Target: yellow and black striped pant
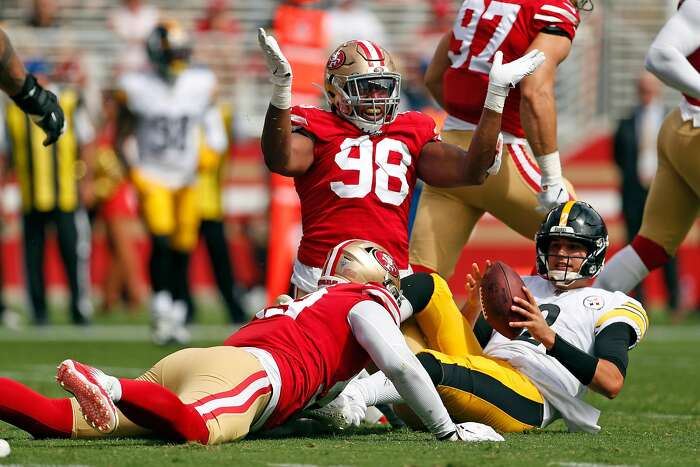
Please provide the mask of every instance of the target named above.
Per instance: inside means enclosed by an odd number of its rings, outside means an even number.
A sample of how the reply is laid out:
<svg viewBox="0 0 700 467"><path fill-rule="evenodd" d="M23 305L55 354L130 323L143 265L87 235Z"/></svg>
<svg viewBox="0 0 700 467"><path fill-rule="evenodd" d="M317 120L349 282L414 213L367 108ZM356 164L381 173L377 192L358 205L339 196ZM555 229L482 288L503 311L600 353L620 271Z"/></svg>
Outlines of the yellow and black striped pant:
<svg viewBox="0 0 700 467"><path fill-rule="evenodd" d="M487 424L502 432L520 432L540 427L543 421L544 409L544 400L540 392L526 376L506 361L485 355L470 325L457 308L446 282L436 274L432 274L434 282L434 292L426 308L417 314L415 320L402 328L415 351L420 345L424 349L418 351L418 358L431 376L441 398L453 420L458 423L470 421Z"/></svg>

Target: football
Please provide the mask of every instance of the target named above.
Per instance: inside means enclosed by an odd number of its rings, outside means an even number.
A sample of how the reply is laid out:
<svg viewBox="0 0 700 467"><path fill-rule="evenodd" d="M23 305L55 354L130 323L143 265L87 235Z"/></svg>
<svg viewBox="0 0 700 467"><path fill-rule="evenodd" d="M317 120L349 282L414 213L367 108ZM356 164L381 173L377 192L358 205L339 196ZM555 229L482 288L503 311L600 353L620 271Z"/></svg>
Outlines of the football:
<svg viewBox="0 0 700 467"><path fill-rule="evenodd" d="M523 331L519 328L511 328L508 324L512 321L519 321L522 317L517 313L512 311L511 307L514 303L514 297L526 298L525 294L522 289L524 283L520 276L508 265L500 261L495 261L482 278L480 290L480 297L484 316L487 321L496 331L512 340Z"/></svg>

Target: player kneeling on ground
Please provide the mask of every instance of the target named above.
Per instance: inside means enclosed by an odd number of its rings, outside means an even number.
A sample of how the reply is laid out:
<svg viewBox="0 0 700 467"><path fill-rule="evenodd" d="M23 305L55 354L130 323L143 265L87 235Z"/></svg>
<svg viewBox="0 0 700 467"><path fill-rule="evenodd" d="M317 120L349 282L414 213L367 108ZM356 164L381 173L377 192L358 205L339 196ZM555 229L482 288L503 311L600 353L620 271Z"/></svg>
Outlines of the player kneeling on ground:
<svg viewBox="0 0 700 467"><path fill-rule="evenodd" d="M9 379L0 379L0 418L38 437L87 437L110 433L123 436L149 432L168 440L215 444L241 439L251 431L278 426L298 415L303 409L321 406L335 398L349 380L372 361L393 383L398 392L436 438L448 440L503 440L491 428L477 424L454 425L427 373L407 346L399 329L401 319L399 274L392 257L377 244L351 239L335 247L328 255L323 281L326 287L295 301L261 310L253 321L232 335L220 347L184 349L166 357L137 379L119 379L70 359L59 365L57 380L75 399L48 399Z"/></svg>
<svg viewBox="0 0 700 467"><path fill-rule="evenodd" d="M502 432L518 432L545 426L562 417L570 431L598 432L599 411L582 400L587 387L612 399L622 390L628 362L628 351L640 341L648 327L648 318L640 303L621 292L614 293L589 286L603 266L608 242L607 229L601 217L588 203L569 201L549 212L536 237L538 276L524 277L526 300L516 298L512 310L522 315L522 320L509 324L523 331L512 340L493 330L480 313L479 289L482 277L477 264L467 279L468 300L460 315L445 281L436 275L415 274L402 280L403 291L417 312L416 319L426 342L417 357L430 376L451 416L457 422L473 421L487 424ZM369 378L351 382L339 397L321 411L356 415L344 417L344 423L357 423L367 405L401 402L402 398L383 374L377 372Z"/></svg>

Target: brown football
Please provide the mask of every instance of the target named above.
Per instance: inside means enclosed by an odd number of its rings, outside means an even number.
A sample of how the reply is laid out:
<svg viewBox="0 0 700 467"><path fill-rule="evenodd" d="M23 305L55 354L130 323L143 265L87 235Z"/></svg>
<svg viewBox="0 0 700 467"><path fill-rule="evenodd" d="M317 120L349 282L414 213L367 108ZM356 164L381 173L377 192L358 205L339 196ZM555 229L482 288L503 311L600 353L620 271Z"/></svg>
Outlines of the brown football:
<svg viewBox="0 0 700 467"><path fill-rule="evenodd" d="M508 265L500 261L494 261L492 266L483 276L480 291L480 295L483 313L486 320L496 331L505 336L512 339L522 332L522 329L509 327L509 321L521 321L522 315L512 311L511 307L514 303L514 297L526 298L525 294L522 289L524 283L520 276Z"/></svg>

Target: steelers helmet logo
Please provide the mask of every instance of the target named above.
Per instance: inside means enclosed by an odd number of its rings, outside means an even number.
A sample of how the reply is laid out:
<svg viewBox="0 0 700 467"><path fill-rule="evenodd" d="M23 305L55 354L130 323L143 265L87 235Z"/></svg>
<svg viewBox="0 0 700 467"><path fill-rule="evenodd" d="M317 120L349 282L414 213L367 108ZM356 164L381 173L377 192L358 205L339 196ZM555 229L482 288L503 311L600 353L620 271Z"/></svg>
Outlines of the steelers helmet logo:
<svg viewBox="0 0 700 467"><path fill-rule="evenodd" d="M327 63L327 69L333 70L338 68L345 64L346 60L346 55L343 50L336 50L330 57Z"/></svg>
<svg viewBox="0 0 700 467"><path fill-rule="evenodd" d="M383 251L374 249L372 253L375 258L384 269L391 275L395 277L399 277L399 272L397 267L394 262L393 258L388 254Z"/></svg>

